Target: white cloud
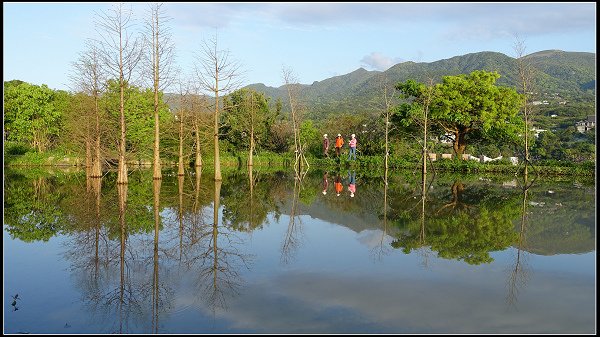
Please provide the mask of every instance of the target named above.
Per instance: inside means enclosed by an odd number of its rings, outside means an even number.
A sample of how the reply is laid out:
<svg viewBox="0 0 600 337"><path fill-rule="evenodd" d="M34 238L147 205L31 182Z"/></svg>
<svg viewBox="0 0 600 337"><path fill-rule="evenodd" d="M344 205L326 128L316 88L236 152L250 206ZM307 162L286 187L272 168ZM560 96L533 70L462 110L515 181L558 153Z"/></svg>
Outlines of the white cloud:
<svg viewBox="0 0 600 337"><path fill-rule="evenodd" d="M364 56L360 61L361 65L375 70L384 71L396 64L405 61L400 58L393 58L382 54L377 52L373 52L368 55Z"/></svg>

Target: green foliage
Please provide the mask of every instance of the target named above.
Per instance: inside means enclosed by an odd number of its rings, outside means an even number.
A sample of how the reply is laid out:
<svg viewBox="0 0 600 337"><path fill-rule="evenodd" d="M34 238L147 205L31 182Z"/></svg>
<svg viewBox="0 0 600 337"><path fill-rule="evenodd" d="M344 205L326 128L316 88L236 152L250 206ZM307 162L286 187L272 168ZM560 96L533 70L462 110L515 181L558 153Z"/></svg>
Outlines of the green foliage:
<svg viewBox="0 0 600 337"><path fill-rule="evenodd" d="M23 155L29 151L30 151L34 150L29 145L14 141L5 141L4 144L4 156L14 156Z"/></svg>
<svg viewBox="0 0 600 337"><path fill-rule="evenodd" d="M300 138L304 146L307 148L305 152L306 152L314 156L319 156L322 152L321 135L313 124L313 121L309 119L302 121L300 128Z"/></svg>
<svg viewBox="0 0 600 337"><path fill-rule="evenodd" d="M490 252L503 250L515 242L517 234L514 230L513 220L519 217L519 194L500 190L494 191L484 185L465 186L462 182L457 180L453 183L449 195L435 189L432 196L427 198L425 213L418 215L412 205L398 206L397 216L391 215L398 225L407 230L400 231L391 247L401 249L407 254L413 250L426 246L437 253L440 258L463 260L467 263L476 265L493 261Z"/></svg>
<svg viewBox="0 0 600 337"><path fill-rule="evenodd" d="M227 175L227 183L221 188L221 195L223 202L223 218L224 224L238 231L251 231L262 228L270 211L275 207L275 202L273 196L268 189L262 188L266 185L280 184L277 177L257 172L253 174L252 183L248 172L238 171ZM249 192L251 183L253 184L252 189L252 193Z"/></svg>
<svg viewBox="0 0 600 337"><path fill-rule="evenodd" d="M224 98L224 110L221 116L224 126L220 129L223 134L221 139L225 140L231 144L234 149L238 150L245 149L249 149L250 143L249 136L253 131L257 149L266 148L270 134L271 129L277 118L277 110L270 110L268 100L263 93L258 92L251 89L239 89Z"/></svg>
<svg viewBox="0 0 600 337"><path fill-rule="evenodd" d="M154 131L154 92L150 89L143 89L126 83L124 95L125 99L124 107L126 127L126 150L131 157L136 158L152 158L153 153ZM107 92L103 95L101 103L110 119L111 131L106 135L114 137L112 144L116 144L116 138L120 133L120 128L118 125L120 110L120 90L118 81L110 80L107 87ZM169 107L162 101L162 94L159 98L159 118L163 130L168 128L174 123L174 117L169 111Z"/></svg>
<svg viewBox="0 0 600 337"><path fill-rule="evenodd" d="M45 85L38 86L18 81L5 82L4 99L4 126L6 139L29 145L30 147L42 152L53 147L62 128L62 116L69 94L63 91L54 91Z"/></svg>
<svg viewBox="0 0 600 337"><path fill-rule="evenodd" d="M595 136L590 132L587 134L582 134L576 131L572 126L563 130L559 130L555 132L541 132L531 148L531 158L535 160L555 160L569 162L595 162L596 156Z"/></svg>
<svg viewBox="0 0 600 337"><path fill-rule="evenodd" d="M409 101L399 105L395 111L395 119L402 127L410 127L416 124L422 125L426 122L435 136L441 137L446 132L452 131L455 136L454 147L458 155L462 154L467 143L467 134L469 141L487 140L502 144L513 144L519 142L519 133L522 128L523 123L518 114L523 98L512 88L495 86L495 82L501 76L496 72L475 71L468 75L444 76L442 82L430 88L411 79L396 85L402 98ZM413 127L407 131L413 133L420 131ZM427 122L424 113L428 109Z"/></svg>
<svg viewBox="0 0 600 337"><path fill-rule="evenodd" d="M56 180L41 177L30 180L22 175L16 173L6 172L5 175L4 198L4 222L7 231L13 238L17 238L25 242L43 241L47 241L62 229L66 220L62 210L58 205L62 195L57 188Z"/></svg>

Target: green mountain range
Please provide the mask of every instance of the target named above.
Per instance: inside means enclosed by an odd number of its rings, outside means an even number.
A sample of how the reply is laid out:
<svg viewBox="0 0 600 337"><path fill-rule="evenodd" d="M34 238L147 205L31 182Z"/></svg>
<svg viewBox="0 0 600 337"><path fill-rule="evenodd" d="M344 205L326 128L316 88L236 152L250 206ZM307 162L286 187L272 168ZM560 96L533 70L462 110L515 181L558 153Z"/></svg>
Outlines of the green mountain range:
<svg viewBox="0 0 600 337"><path fill-rule="evenodd" d="M411 79L424 83L431 79L435 82L440 82L443 76L463 74L468 74L476 70L497 71L501 76L497 84L503 86L517 87L517 59L498 52L478 52L427 63L401 62L384 71L370 71L360 68L350 73L314 82L309 85L302 85L300 100L306 108L306 116L316 120L338 113L377 114L382 103L382 86L383 80L393 84ZM524 59L535 68L535 81L533 90L537 93L537 98L541 100L551 96L572 100L595 101L596 57L595 53L581 52L568 52L557 50L548 50L529 54ZM285 107L287 99L287 91L285 85L275 88L259 83L245 86L264 93L270 99L273 105L280 98Z"/></svg>

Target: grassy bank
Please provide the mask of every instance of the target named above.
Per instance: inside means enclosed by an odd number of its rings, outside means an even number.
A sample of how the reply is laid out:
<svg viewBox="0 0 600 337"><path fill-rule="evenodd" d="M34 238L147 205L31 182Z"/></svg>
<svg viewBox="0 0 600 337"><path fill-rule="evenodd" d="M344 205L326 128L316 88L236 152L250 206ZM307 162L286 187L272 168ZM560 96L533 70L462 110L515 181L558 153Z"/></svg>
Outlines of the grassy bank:
<svg viewBox="0 0 600 337"><path fill-rule="evenodd" d="M490 172L504 174L522 174L524 167L522 163L516 166L505 160L484 163L468 160L442 159L427 163L427 171L475 173ZM4 161L4 166L35 167L81 167L85 165L85 160L69 153L60 152L36 153L38 152L10 153L5 152ZM318 168L326 170L334 170L352 168L384 173L384 158L380 156L363 156L354 161L349 161L343 156L339 159L306 157L311 168ZM595 162L586 162L580 163L551 161L541 162L533 162L534 166L529 172L544 175L562 175L595 176ZM293 154L259 153L253 157L254 167L261 168L293 168L295 161ZM390 158L388 164L390 170L402 169L420 171L421 166L420 159ZM223 153L220 158L222 167L247 167L247 153L237 154ZM141 159L131 160L127 163L130 168L151 167L151 158ZM174 160L163 159L163 167L176 167L178 161ZM203 165L213 167L215 158L205 156L203 160ZM195 163L187 163L191 166Z"/></svg>

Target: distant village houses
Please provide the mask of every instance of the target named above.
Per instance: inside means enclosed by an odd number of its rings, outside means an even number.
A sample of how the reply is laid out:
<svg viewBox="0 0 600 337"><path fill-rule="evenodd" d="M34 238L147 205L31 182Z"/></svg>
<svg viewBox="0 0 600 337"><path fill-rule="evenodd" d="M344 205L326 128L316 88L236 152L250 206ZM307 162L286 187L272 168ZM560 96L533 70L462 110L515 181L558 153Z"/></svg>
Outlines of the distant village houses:
<svg viewBox="0 0 600 337"><path fill-rule="evenodd" d="M583 133L594 128L595 128L595 115L589 115L591 116L587 116L587 120L583 121L580 121L576 123L576 127L578 131L578 132Z"/></svg>
<svg viewBox="0 0 600 337"><path fill-rule="evenodd" d="M532 127L531 130L536 138L538 138L540 133L543 132L548 131L545 129L541 129L534 127Z"/></svg>

